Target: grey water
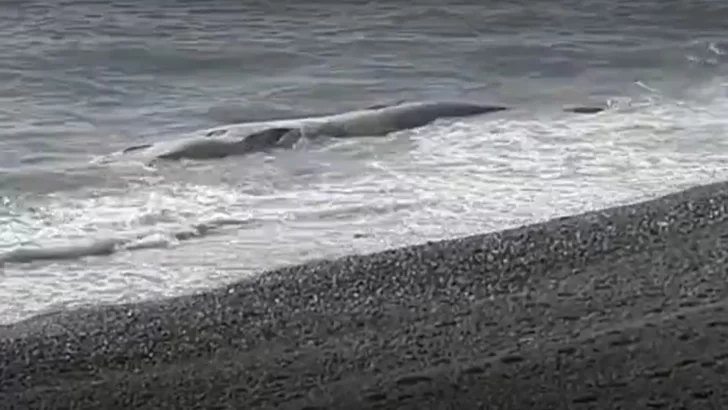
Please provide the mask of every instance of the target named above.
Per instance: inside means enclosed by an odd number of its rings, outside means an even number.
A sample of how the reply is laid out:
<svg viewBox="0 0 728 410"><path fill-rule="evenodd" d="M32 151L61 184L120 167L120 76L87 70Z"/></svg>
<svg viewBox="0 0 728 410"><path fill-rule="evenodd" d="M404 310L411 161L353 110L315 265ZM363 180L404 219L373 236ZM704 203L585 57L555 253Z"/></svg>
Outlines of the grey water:
<svg viewBox="0 0 728 410"><path fill-rule="evenodd" d="M65 258L36 258L0 265L0 323L11 322L52 309L89 304L139 301L188 293L238 280L266 269L312 260L496 230L606 206L627 203L727 177L728 143L728 3L721 1L607 0L563 1L321 1L288 6L281 2L199 1L4 0L0 8L0 257L36 248ZM400 100L464 100L515 106L516 111L447 121L383 137L328 141L287 151L210 161L182 161L149 167L138 164L107 165L95 159L129 145L174 138L193 130L237 122L333 113ZM582 116L560 112L563 106L602 105L611 107L603 114Z"/></svg>

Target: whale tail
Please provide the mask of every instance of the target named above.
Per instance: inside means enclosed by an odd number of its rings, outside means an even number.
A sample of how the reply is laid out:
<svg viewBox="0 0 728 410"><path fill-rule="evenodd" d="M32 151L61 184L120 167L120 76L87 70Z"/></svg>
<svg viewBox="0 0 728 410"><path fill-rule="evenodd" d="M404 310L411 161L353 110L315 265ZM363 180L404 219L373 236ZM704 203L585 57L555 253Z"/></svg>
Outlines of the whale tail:
<svg viewBox="0 0 728 410"><path fill-rule="evenodd" d="M124 154L135 151L151 147L153 145L150 143L144 143L146 144L142 144L129 147L122 150L121 153Z"/></svg>
<svg viewBox="0 0 728 410"><path fill-rule="evenodd" d="M407 100L402 99L391 103L377 103L367 106L362 109L366 110L377 110L386 108L399 105L406 103Z"/></svg>

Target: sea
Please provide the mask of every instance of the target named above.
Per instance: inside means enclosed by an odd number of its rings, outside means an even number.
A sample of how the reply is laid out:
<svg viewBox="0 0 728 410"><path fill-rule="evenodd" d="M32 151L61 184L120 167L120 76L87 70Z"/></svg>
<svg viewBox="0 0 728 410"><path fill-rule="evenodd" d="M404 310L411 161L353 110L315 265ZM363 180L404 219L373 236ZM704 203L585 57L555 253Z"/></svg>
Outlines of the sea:
<svg viewBox="0 0 728 410"><path fill-rule="evenodd" d="M0 13L0 262L0 324L59 309L150 300L203 291L280 267L309 261L493 231L616 205L631 203L728 177L728 2L717 0L588 0L434 1L430 0L281 2L220 0L1 0ZM201 129L241 122L331 114L403 100L453 100L513 106L513 111L443 121L386 136L328 140L291 149L222 159L110 164L97 159L129 146L176 138ZM608 106L607 111L594 115L564 113L564 106Z"/></svg>

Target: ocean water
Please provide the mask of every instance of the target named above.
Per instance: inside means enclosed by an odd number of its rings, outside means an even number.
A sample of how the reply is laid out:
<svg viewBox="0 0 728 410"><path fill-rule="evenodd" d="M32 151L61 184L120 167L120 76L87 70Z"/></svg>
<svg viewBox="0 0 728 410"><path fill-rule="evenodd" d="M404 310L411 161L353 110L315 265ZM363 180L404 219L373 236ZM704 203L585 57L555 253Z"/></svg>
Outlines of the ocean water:
<svg viewBox="0 0 728 410"><path fill-rule="evenodd" d="M319 2L288 5L267 2L183 1L0 1L0 220L0 258L32 248L67 255L64 259L31 260L0 265L0 324L15 321L47 310L87 304L128 302L183 294L228 283L270 268L311 260L490 231L607 206L631 202L728 177L728 3L720 1L517 1L484 3L472 1ZM328 141L288 151L219 160L166 163L153 166L99 164L97 158L130 145L175 138L189 131L237 122L335 113L403 99L408 100L459 99L514 106L514 111L437 123L383 137ZM602 114L582 116L560 112L563 106L602 105L611 107Z"/></svg>

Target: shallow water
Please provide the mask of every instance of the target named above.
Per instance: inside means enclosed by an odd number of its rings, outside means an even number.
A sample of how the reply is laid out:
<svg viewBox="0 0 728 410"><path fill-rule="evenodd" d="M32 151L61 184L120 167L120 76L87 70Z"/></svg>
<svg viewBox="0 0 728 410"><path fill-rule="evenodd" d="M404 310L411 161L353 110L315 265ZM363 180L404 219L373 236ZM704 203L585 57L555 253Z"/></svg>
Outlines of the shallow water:
<svg viewBox="0 0 728 410"><path fill-rule="evenodd" d="M475 2L365 3L321 2L293 7L231 1L197 2L179 0L165 3L69 1L59 2L3 2L0 9L0 147L0 254L35 246L50 250L93 242L117 244L101 255L5 264L0 275L0 322L10 322L44 310L86 303L111 303L175 295L226 283L264 269L308 260L493 230L620 203L631 202L686 187L726 178L727 51L728 5L720 1L674 2L538 2L536 15L533 3L520 2L484 7ZM153 168L95 163L97 157L133 144L176 137L184 132L233 122L332 113L400 99L460 99L515 106L516 111L449 121L380 138L330 141L283 152L214 161L169 163ZM583 116L559 112L563 105L608 105L613 108L602 114Z"/></svg>

